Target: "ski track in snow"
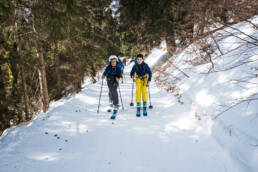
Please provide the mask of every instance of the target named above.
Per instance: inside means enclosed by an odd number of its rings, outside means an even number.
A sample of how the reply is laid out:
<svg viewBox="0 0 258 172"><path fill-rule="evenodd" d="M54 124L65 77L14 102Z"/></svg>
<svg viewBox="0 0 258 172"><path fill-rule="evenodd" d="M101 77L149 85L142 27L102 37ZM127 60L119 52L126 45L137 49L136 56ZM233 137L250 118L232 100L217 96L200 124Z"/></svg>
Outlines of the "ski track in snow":
<svg viewBox="0 0 258 172"><path fill-rule="evenodd" d="M186 105L180 105L173 96L157 88L153 82L150 87L153 109L148 109L148 117L143 117L137 118L135 107L130 107L132 86L132 82L129 76L129 72L132 66L127 66L125 73L125 83L120 85L125 110L119 109L117 119L113 120L110 119L111 113L106 112L108 105L107 86L105 81L104 84L99 115L96 113L98 105L98 99L100 90L101 82L86 85L82 92L69 98L64 98L56 102L51 104L52 107L48 113L42 113L34 120L30 123L8 129L0 139L0 172L44 172L48 171L55 172L69 172L73 171L80 172L169 172L173 171L188 172L190 171L207 172L245 171L241 167L232 160L230 154L219 145L212 136L212 122L207 119L197 120L190 108Z"/></svg>

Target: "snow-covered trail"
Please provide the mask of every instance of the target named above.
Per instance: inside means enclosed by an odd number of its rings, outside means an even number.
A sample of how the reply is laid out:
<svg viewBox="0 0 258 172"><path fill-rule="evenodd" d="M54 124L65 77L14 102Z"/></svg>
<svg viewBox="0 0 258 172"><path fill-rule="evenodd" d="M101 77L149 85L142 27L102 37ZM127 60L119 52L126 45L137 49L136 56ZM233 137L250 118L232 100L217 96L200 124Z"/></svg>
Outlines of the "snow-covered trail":
<svg viewBox="0 0 258 172"><path fill-rule="evenodd" d="M46 114L41 114L32 122L28 124L7 130L0 140L0 172L44 172L48 171L55 172L69 172L73 171L80 172L169 172L174 171L187 172L191 171L204 172L244 171L231 158L228 152L219 146L212 136L212 123L204 120L197 120L187 105L177 103L177 100L171 95L157 88L153 82L150 88L152 101L154 108L148 110L148 117L143 117L137 118L135 115L135 108L129 106L131 100L132 82L129 77L130 66L128 66L125 72L125 83L120 85L125 111L120 109L116 120L110 120L111 113L106 112L108 101L106 81L104 85L99 115L96 113L97 109L101 82L85 86L82 92L70 98L63 99L53 104L51 110Z"/></svg>

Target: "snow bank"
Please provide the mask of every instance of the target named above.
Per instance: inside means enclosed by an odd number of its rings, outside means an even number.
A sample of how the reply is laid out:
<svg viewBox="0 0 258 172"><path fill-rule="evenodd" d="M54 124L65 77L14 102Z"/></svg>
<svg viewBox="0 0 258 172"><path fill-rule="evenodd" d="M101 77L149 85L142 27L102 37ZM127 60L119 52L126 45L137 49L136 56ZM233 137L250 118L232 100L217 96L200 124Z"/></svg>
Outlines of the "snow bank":
<svg viewBox="0 0 258 172"><path fill-rule="evenodd" d="M160 76L157 72L155 76L159 78L159 82L168 89L172 84L174 92L176 90L179 101L185 104L190 104L192 110L202 119L213 119L213 125L212 133L219 143L228 150L234 159L249 171L258 171L258 92L258 44L257 46L258 31L254 26L247 22L243 22L224 29L213 34L213 37L206 38L193 44L171 59L177 59L173 62L167 62L162 65L165 74ZM204 42L210 45L203 53L200 49L200 45ZM249 20L253 23L258 24L258 15ZM208 59L210 54L213 64Z"/></svg>

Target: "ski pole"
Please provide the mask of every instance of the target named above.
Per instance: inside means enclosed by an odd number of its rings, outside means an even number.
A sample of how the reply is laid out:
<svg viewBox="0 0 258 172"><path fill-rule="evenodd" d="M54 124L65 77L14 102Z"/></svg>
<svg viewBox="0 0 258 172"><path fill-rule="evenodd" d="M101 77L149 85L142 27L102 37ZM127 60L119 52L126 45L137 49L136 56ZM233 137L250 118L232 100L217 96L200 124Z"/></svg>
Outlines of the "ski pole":
<svg viewBox="0 0 258 172"><path fill-rule="evenodd" d="M149 87L151 86L148 86L149 98L149 104L150 102L149 108L152 109L153 107L151 104L151 99L150 92L150 88Z"/></svg>
<svg viewBox="0 0 258 172"><path fill-rule="evenodd" d="M126 79L124 71L123 73L123 79L124 83L126 83Z"/></svg>
<svg viewBox="0 0 258 172"><path fill-rule="evenodd" d="M99 113L99 110L101 97L103 84L103 80L102 79L101 89L99 99L99 101L97 113Z"/></svg>
<svg viewBox="0 0 258 172"><path fill-rule="evenodd" d="M132 93L130 106L134 106L133 99L133 93L134 85L134 81L133 79L132 88Z"/></svg>
<svg viewBox="0 0 258 172"><path fill-rule="evenodd" d="M122 107L123 111L124 109L122 98L120 88L120 86L118 85L120 96Z"/></svg>
<svg viewBox="0 0 258 172"><path fill-rule="evenodd" d="M124 73L123 78L123 83L126 83L126 78Z"/></svg>
<svg viewBox="0 0 258 172"><path fill-rule="evenodd" d="M124 82L124 67L121 72L121 78L123 84Z"/></svg>

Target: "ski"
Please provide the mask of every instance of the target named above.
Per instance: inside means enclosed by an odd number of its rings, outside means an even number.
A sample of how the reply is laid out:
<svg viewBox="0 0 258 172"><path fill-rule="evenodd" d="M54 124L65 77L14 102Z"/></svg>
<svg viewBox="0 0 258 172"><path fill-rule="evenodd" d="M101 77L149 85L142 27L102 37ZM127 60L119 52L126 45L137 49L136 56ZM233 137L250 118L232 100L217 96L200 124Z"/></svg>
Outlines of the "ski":
<svg viewBox="0 0 258 172"><path fill-rule="evenodd" d="M113 113L110 118L111 119L115 120L114 119L116 118L117 114L117 110L115 109L114 108Z"/></svg>
<svg viewBox="0 0 258 172"><path fill-rule="evenodd" d="M116 117L117 113L113 113L111 117L109 118L112 119L114 120Z"/></svg>
<svg viewBox="0 0 258 172"><path fill-rule="evenodd" d="M147 116L147 110L143 110L143 116Z"/></svg>
<svg viewBox="0 0 258 172"><path fill-rule="evenodd" d="M143 102L143 116L147 116L147 103L145 102Z"/></svg>
<svg viewBox="0 0 258 172"><path fill-rule="evenodd" d="M146 104L144 104L143 111L143 116L147 116L147 109Z"/></svg>
<svg viewBox="0 0 258 172"><path fill-rule="evenodd" d="M138 107L137 106L136 117L140 117L140 108Z"/></svg>

